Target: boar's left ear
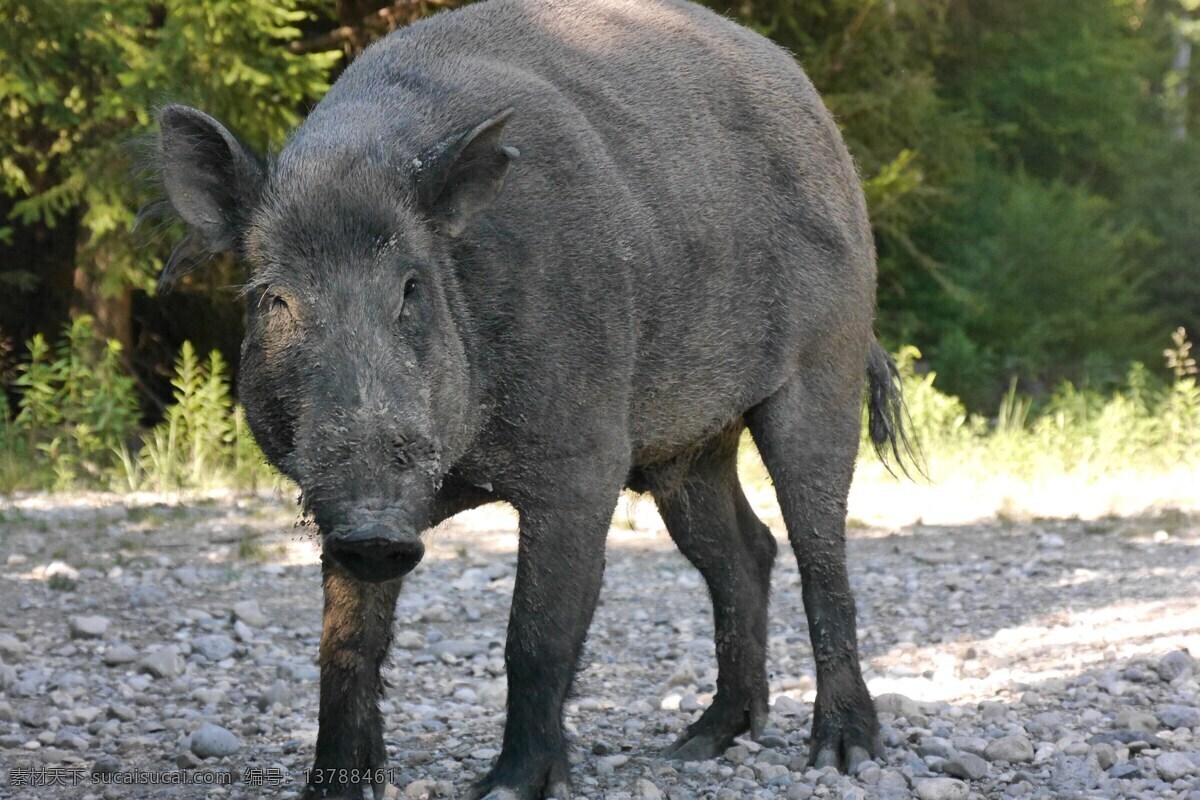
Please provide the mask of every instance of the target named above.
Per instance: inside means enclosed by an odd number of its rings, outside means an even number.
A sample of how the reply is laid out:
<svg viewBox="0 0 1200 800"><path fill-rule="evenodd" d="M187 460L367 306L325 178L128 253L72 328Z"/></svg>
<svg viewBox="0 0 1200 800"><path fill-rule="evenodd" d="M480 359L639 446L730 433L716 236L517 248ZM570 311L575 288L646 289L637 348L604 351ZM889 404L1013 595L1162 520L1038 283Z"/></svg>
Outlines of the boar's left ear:
<svg viewBox="0 0 1200 800"><path fill-rule="evenodd" d="M169 105L160 110L161 140L160 163L162 180L170 205L198 236L202 243L201 249L210 253L226 252L235 248L248 207L260 190L264 172L261 160L215 119L195 109L181 105ZM166 286L187 269L185 260L177 251L160 278L160 286Z"/></svg>
<svg viewBox="0 0 1200 800"><path fill-rule="evenodd" d="M426 168L421 170L417 186L419 202L433 218L441 231L448 236L457 237L466 229L472 217L488 208L500 194L510 168L520 154L516 148L502 144L503 129L514 109L508 108L478 125L463 135L442 146L429 157Z"/></svg>

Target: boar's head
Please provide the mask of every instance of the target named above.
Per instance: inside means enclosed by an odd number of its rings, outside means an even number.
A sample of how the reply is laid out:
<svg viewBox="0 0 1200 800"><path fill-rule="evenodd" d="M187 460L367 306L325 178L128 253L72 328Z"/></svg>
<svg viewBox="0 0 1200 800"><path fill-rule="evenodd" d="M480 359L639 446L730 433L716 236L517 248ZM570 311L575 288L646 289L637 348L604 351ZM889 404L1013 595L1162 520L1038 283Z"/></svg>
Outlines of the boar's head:
<svg viewBox="0 0 1200 800"><path fill-rule="evenodd" d="M305 506L320 528L324 550L362 580L382 581L407 573L425 552L419 536L431 524L435 497L445 472L468 445L478 425L480 399L466 346L471 321L464 319L453 259L454 241L499 194L517 151L500 143L508 110L415 151L353 119L300 131L277 157L268 161L256 156L216 120L194 109L171 104L161 111L160 171L168 202L192 230L190 247L201 254L234 251L249 268L247 314L238 385L250 427L268 459L300 486ZM182 254L172 258L161 279L166 286L196 263Z"/></svg>

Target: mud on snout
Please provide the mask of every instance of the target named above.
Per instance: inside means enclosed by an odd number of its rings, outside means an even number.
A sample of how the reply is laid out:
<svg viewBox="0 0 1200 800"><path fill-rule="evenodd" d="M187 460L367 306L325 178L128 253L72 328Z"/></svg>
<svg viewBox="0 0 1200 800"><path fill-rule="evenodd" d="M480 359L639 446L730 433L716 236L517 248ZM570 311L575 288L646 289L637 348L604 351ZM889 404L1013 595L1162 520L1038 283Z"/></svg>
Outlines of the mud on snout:
<svg viewBox="0 0 1200 800"><path fill-rule="evenodd" d="M373 583L377 583L400 577L412 571L422 560L425 550L420 534L425 526L416 523L411 515L396 509L379 511L360 508L349 514L346 521L323 529L323 550L357 579Z"/></svg>

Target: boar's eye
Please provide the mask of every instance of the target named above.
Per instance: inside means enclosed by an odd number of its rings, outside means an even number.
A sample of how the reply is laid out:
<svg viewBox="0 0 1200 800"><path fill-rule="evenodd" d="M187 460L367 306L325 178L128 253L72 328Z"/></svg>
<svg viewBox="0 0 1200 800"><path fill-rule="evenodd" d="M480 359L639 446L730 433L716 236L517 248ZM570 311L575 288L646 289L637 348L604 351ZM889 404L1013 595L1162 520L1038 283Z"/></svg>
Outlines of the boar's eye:
<svg viewBox="0 0 1200 800"><path fill-rule="evenodd" d="M418 284L418 280L414 275L410 275L405 279L403 290L403 298L401 308L398 317L398 321L402 323L407 319L410 319L419 310L414 306L418 305L416 295Z"/></svg>

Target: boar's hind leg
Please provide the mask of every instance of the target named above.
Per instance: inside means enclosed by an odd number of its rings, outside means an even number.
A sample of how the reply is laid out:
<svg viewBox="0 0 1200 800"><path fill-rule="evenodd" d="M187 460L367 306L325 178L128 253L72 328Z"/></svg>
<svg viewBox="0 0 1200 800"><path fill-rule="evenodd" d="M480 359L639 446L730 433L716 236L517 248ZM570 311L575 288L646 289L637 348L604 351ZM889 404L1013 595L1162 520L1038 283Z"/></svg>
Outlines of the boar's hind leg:
<svg viewBox="0 0 1200 800"><path fill-rule="evenodd" d="M386 766L382 715L378 706L382 692L381 665L391 642L394 610L402 578L376 584L358 581L326 555L321 561L324 592L323 630L320 646L320 692L319 725L314 766L305 798L361 798L363 786L373 785L375 796L381 798L387 781L373 782L373 778L382 776Z"/></svg>
<svg viewBox="0 0 1200 800"><path fill-rule="evenodd" d="M667 756L691 761L712 758L727 749L735 737L749 730L754 737L760 736L768 716L768 691L765 661L770 574L777 548L771 532L755 515L743 493L735 470L740 427L718 437L683 473L654 487L653 495L673 541L705 578L713 605L718 672L717 693L712 704L667 751Z"/></svg>
<svg viewBox="0 0 1200 800"><path fill-rule="evenodd" d="M562 707L571 685L602 584L606 535L627 465L572 476L567 469L549 469L560 496L549 500L518 501L520 520L517 570L505 652L508 687L507 715L501 752L490 772L474 788L469 797L490 800L536 800L549 797L570 800L569 767L562 723Z"/></svg>
<svg viewBox="0 0 1200 800"><path fill-rule="evenodd" d="M882 755L876 712L861 675L857 646L855 608L846 570L845 533L846 504L861 434L861 398L863 378L860 366L837 367L852 359L837 357L813 359L813 367L802 370L772 396L748 413L746 420L772 479L801 575L803 598L817 671L817 691L810 744L810 763L818 767L833 765L850 772L873 755Z"/></svg>

